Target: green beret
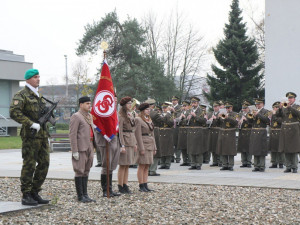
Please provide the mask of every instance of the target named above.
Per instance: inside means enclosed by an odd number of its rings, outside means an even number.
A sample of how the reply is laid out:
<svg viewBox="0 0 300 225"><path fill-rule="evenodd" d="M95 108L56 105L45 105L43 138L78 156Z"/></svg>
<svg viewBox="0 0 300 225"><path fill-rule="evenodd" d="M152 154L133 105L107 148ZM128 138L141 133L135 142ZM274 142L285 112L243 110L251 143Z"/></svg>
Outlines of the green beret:
<svg viewBox="0 0 300 225"><path fill-rule="evenodd" d="M25 80L27 80L31 78L36 75L39 75L39 71L36 69L31 69L27 70L24 76Z"/></svg>

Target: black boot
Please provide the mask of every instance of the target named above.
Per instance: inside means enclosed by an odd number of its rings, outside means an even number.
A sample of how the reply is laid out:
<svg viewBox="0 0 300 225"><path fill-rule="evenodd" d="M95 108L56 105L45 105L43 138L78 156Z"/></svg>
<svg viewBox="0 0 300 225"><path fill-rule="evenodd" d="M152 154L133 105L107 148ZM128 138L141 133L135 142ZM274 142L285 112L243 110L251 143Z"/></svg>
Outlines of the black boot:
<svg viewBox="0 0 300 225"><path fill-rule="evenodd" d="M145 188L148 192L153 191L155 190L153 190L148 188L148 187L147 183L144 183L144 186Z"/></svg>
<svg viewBox="0 0 300 225"><path fill-rule="evenodd" d="M144 192L150 192L145 188L144 184L139 184L139 189L140 187L139 191Z"/></svg>
<svg viewBox="0 0 300 225"><path fill-rule="evenodd" d="M85 203L89 201L83 196L83 181L82 177L75 177L75 182L76 190L79 203L80 202Z"/></svg>
<svg viewBox="0 0 300 225"><path fill-rule="evenodd" d="M88 177L82 177L83 183L82 181L83 189L83 195L87 200L89 202L96 202L95 200L91 199L88 195L87 191Z"/></svg>
<svg viewBox="0 0 300 225"><path fill-rule="evenodd" d="M39 192L32 192L31 195L34 200L38 202L38 204L49 204L50 201L46 199L44 199L37 193Z"/></svg>
<svg viewBox="0 0 300 225"><path fill-rule="evenodd" d="M120 196L121 194L117 192L113 192L112 187L112 174L108 175L110 176L110 194L114 196Z"/></svg>
<svg viewBox="0 0 300 225"><path fill-rule="evenodd" d="M27 205L34 206L38 205L38 202L33 199L30 193L23 193L22 201L22 205Z"/></svg>
<svg viewBox="0 0 300 225"><path fill-rule="evenodd" d="M118 186L119 192L123 194L127 193L126 192L124 186L123 184L123 186L119 185Z"/></svg>
<svg viewBox="0 0 300 225"><path fill-rule="evenodd" d="M103 193L103 197L107 197L107 176L105 174L101 174L101 185ZM111 193L110 196L111 198Z"/></svg>
<svg viewBox="0 0 300 225"><path fill-rule="evenodd" d="M283 164L279 164L279 168L283 168Z"/></svg>
<svg viewBox="0 0 300 225"><path fill-rule="evenodd" d="M125 191L125 193L129 194L133 194L132 193L129 188L129 187L127 184L123 184L123 188Z"/></svg>
<svg viewBox="0 0 300 225"><path fill-rule="evenodd" d="M268 168L277 168L277 164L271 164L273 165Z"/></svg>

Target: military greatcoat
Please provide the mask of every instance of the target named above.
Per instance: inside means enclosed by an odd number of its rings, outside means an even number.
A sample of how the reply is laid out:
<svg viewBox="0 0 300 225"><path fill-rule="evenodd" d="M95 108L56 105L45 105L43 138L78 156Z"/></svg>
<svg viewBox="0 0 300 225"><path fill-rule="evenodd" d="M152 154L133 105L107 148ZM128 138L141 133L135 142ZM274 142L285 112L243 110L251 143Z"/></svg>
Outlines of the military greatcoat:
<svg viewBox="0 0 300 225"><path fill-rule="evenodd" d="M282 118L281 117L277 117L276 114L273 114L271 118L270 125L270 132L269 141L268 150L271 152L278 152L279 146L279 141L281 126L282 122Z"/></svg>
<svg viewBox="0 0 300 225"><path fill-rule="evenodd" d="M240 126L239 134L238 139L238 147L237 151L241 153L249 153L249 149L250 137L252 125L248 120L244 120ZM244 115L247 119L247 116L249 113L246 114L240 113L239 116L241 119Z"/></svg>
<svg viewBox="0 0 300 225"><path fill-rule="evenodd" d="M164 113L162 114L163 122L161 127L159 127L159 144L160 148L161 156L171 156L174 154L173 135L173 129L172 129L174 122L170 113Z"/></svg>

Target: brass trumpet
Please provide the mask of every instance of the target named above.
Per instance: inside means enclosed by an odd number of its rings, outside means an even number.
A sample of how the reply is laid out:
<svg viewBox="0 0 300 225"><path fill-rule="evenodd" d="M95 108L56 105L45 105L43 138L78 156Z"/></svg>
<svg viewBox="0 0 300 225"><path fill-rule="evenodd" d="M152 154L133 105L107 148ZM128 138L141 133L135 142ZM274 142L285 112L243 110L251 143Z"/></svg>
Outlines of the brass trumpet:
<svg viewBox="0 0 300 225"><path fill-rule="evenodd" d="M226 118L226 114L221 114L221 119L225 119Z"/></svg>
<svg viewBox="0 0 300 225"><path fill-rule="evenodd" d="M283 108L287 108L288 107L288 103L286 102L283 103Z"/></svg>

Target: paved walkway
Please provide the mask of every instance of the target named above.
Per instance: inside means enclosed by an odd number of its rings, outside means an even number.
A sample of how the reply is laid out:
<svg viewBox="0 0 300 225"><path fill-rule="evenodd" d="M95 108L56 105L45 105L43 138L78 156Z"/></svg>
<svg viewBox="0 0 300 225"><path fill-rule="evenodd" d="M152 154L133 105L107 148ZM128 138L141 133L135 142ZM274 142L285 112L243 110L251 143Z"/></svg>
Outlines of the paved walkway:
<svg viewBox="0 0 300 225"><path fill-rule="evenodd" d="M270 163L270 157L268 156L266 160L267 169L265 173L257 172L252 172L252 168L240 168L240 153L235 158L235 164L234 171L220 171L220 167L211 167L207 164L204 164L201 171L188 170L188 167L183 167L179 166L179 163L173 163L170 170L157 170L162 176L154 177L149 177L149 182L185 183L194 184L217 185L242 186L259 187L279 188L296 189L300 189L300 172L296 174L290 173L283 173L283 169L269 169ZM50 166L47 178L60 179L74 179L74 174L71 162L71 152L55 152L50 154ZM0 177L19 177L22 164L21 150L0 150ZM100 177L101 168L93 166L90 173L90 179L99 181ZM137 181L136 173L137 169L130 168L129 173L129 181ZM116 171L114 173L113 180L117 180ZM96 165L96 155L94 161L94 165Z"/></svg>

